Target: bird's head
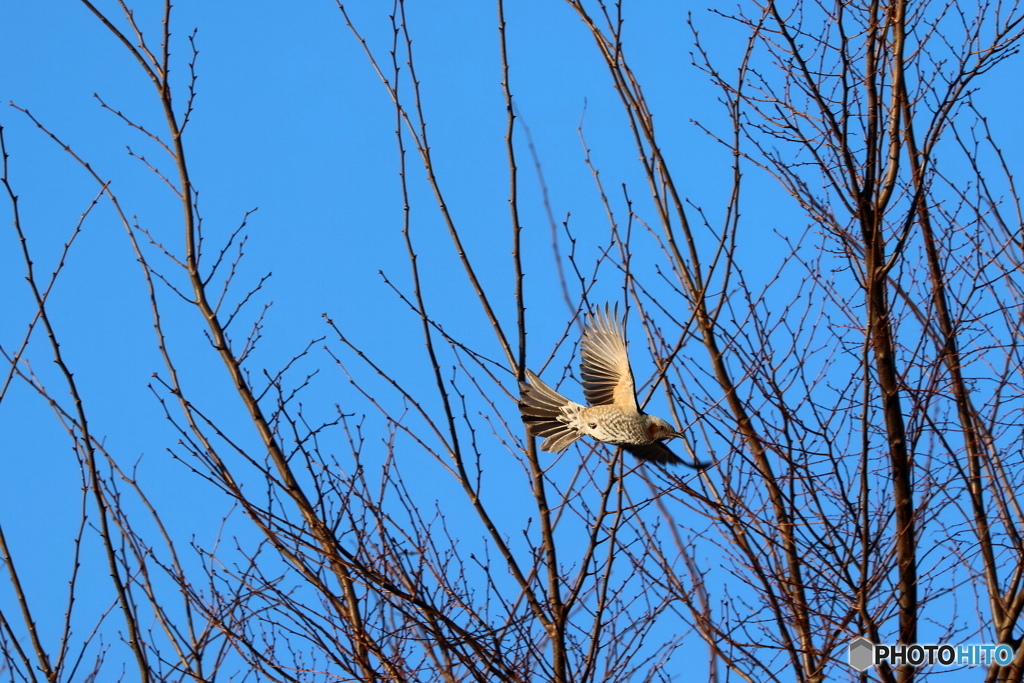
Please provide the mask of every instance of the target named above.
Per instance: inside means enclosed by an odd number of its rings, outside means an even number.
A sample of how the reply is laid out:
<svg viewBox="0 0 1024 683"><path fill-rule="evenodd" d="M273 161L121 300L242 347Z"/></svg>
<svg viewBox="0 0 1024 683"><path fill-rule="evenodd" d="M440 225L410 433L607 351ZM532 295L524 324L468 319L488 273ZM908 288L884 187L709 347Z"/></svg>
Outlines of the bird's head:
<svg viewBox="0 0 1024 683"><path fill-rule="evenodd" d="M680 436L680 433L675 430L673 426L663 419L653 416L648 416L648 425L647 430L651 439L656 440L665 440Z"/></svg>

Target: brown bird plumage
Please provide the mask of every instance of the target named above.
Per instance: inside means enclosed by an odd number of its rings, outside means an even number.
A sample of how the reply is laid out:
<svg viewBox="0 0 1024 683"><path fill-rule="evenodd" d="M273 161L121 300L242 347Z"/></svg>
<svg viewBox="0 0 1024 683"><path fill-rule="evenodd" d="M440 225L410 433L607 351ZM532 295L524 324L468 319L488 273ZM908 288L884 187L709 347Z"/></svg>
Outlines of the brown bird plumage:
<svg viewBox="0 0 1024 683"><path fill-rule="evenodd" d="M664 464L682 464L696 468L703 467L684 462L664 444L664 440L681 435L663 419L645 414L637 403L633 377L628 358L622 320L606 306L604 311L599 310L587 317L582 341L581 372L584 394L590 407L573 402L556 392L531 371L526 370L527 382L520 382L520 410L529 435L545 437L541 447L544 451L559 452L584 435L612 444L621 446L640 460Z"/></svg>

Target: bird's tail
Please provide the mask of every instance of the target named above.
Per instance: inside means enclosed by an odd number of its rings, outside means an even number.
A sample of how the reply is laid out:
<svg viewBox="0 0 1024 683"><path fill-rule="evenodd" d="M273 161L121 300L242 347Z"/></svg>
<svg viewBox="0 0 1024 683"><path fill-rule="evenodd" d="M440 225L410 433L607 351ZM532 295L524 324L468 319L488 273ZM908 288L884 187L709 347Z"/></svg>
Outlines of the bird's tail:
<svg viewBox="0 0 1024 683"><path fill-rule="evenodd" d="M542 450L550 452L562 451L581 436L580 432L570 425L574 417L585 407L564 397L550 387L531 371L526 369L527 382L520 382L520 398L519 407L528 432L531 436L546 437L541 446Z"/></svg>

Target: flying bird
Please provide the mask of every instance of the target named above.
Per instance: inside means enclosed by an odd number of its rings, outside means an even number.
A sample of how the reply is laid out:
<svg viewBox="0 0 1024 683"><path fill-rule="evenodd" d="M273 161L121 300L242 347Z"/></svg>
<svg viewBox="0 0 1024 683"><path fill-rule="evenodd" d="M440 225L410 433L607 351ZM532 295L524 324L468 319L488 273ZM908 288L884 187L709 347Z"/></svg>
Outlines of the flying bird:
<svg viewBox="0 0 1024 683"><path fill-rule="evenodd" d="M640 460L663 464L682 464L699 470L705 466L685 462L665 445L664 441L681 435L666 420L643 413L636 399L633 377L628 359L623 323L606 305L603 312L599 309L587 317L583 334L581 356L581 378L588 407L565 398L546 384L532 371L526 369L527 382L520 382L520 410L530 436L545 437L540 449L550 452L560 452L582 436L589 436L599 441L620 446Z"/></svg>

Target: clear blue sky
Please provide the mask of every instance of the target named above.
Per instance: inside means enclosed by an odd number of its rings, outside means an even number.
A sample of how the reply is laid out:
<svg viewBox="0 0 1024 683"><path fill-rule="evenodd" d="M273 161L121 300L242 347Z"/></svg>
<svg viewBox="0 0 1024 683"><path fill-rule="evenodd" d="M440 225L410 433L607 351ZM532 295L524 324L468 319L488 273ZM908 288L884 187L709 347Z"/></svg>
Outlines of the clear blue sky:
<svg viewBox="0 0 1024 683"><path fill-rule="evenodd" d="M197 99L185 139L211 255L250 209L247 247L235 287L244 288L272 272L257 300L273 303L253 367L278 368L313 339L331 335L320 314L326 313L414 390L430 386L417 320L378 275L381 270L406 294L412 291L401 228L394 108L333 2L185 2L175 6L173 46L178 103L184 102L190 32L198 27ZM45 1L0 3L0 115L10 156L10 174L38 272L47 275L98 188L79 166L8 102L27 109L112 183L126 211L170 249L180 254L180 209L166 188L126 147L168 174L174 170L157 146L101 106L93 94L142 125L164 133L152 86L128 54L81 4ZM90 411L94 430L125 466L139 459L139 477L180 537L210 543L229 502L167 453L177 441L148 385L154 372L163 373L138 264L110 207L102 202L85 222L51 302L55 324ZM580 122L618 217L626 217L621 185L627 182L641 217L655 223L621 107L587 30L563 2L524 0L507 3L512 88L521 118L533 134L556 222L568 215L584 264L608 241L608 224L579 140ZM506 124L493 2L410 2L410 23L435 162L450 208L509 333L515 325L504 135ZM682 175L683 193L718 222L729 190L729 155L690 120L727 132L725 111L706 76L690 66L692 39L685 17L689 10L718 59L732 69L742 44L725 21L693 3L627 2L627 51L657 118L663 147ZM81 484L69 442L46 403L17 381L0 407L0 514L40 611L41 628L52 637L58 629ZM467 287L416 159L409 153L413 227L427 295L450 333L502 360L486 321ZM519 130L522 223L533 246L525 255L533 364L549 355L568 317L554 273L547 219L530 155ZM775 232L799 236L809 222L769 179L750 167L744 206L747 236L738 253L754 283L771 275L786 250ZM228 421L241 417L222 368L200 333L196 312L163 293L175 351L187 367L184 376L212 413ZM7 350L20 339L33 311L6 203L0 240L0 341ZM336 403L345 413L370 414L369 426L381 424L317 345L304 370L323 367L303 399L314 415L328 420ZM347 8L379 58L385 57L390 38L389 2L358 2ZM1011 127L1021 108L1020 88L1013 85L987 99L1006 151L1020 159L1022 138ZM43 382L60 386L39 331L27 356ZM432 462L409 463L425 492L448 485ZM104 590L79 596L89 611L105 609L109 593L95 564L89 579ZM621 300L621 280L609 272L590 300ZM160 23L152 1L135 9L154 41ZM633 359L639 376L651 371L649 357ZM508 521L526 513L509 497ZM502 449L494 449L495 471L503 472ZM651 254L640 249L636 256L640 268ZM704 655L698 637L689 646Z"/></svg>

